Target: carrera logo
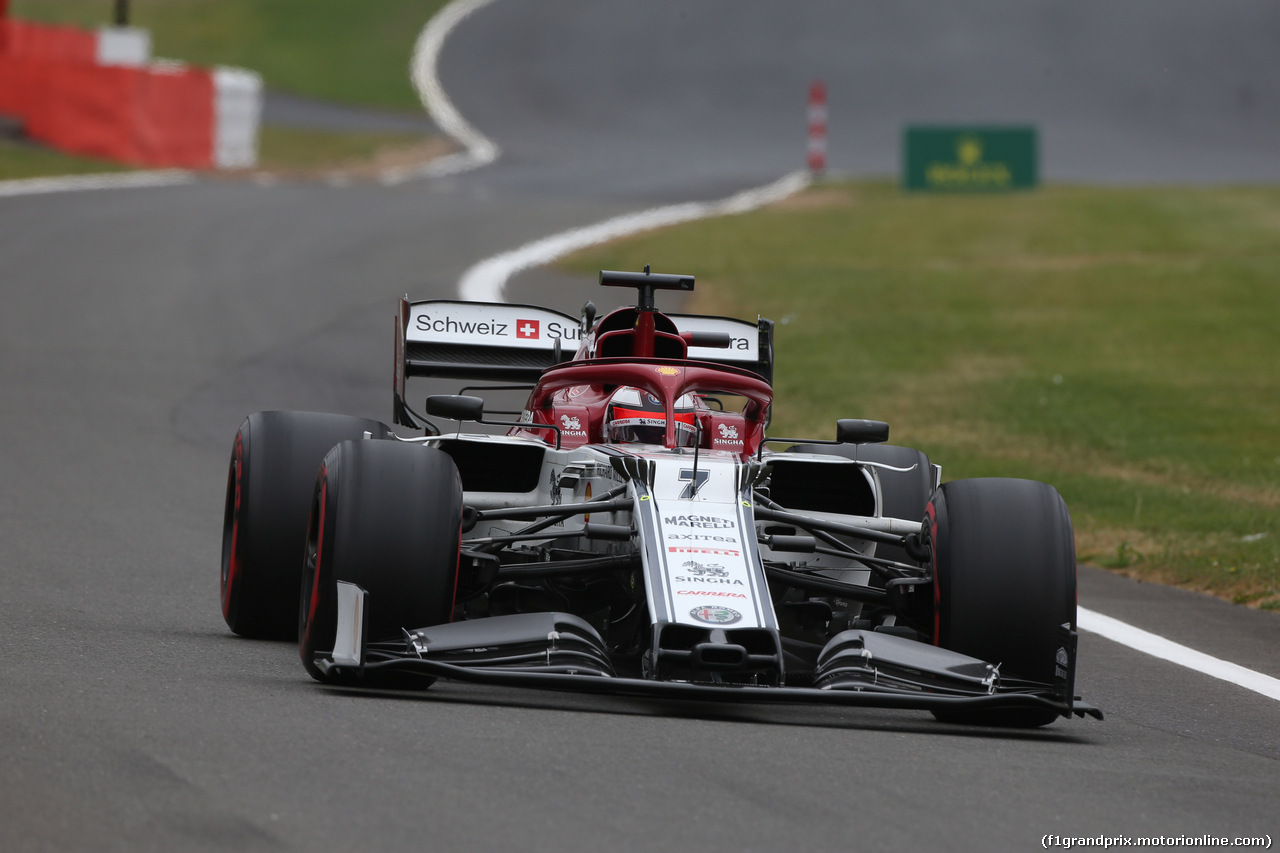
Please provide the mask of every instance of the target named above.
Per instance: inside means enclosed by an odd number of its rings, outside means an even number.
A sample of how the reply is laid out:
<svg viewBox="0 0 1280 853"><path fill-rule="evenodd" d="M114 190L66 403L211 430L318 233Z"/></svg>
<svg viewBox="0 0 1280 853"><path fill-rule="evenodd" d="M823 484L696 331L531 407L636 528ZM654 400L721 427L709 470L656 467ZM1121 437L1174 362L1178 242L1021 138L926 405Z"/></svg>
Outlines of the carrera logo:
<svg viewBox="0 0 1280 853"><path fill-rule="evenodd" d="M539 338L540 328L540 322L533 320L522 320L517 320L516 329L516 334L517 338L528 339L535 339Z"/></svg>
<svg viewBox="0 0 1280 853"><path fill-rule="evenodd" d="M746 599L746 595L742 593L719 591L687 590L678 590L675 595L707 597Z"/></svg>

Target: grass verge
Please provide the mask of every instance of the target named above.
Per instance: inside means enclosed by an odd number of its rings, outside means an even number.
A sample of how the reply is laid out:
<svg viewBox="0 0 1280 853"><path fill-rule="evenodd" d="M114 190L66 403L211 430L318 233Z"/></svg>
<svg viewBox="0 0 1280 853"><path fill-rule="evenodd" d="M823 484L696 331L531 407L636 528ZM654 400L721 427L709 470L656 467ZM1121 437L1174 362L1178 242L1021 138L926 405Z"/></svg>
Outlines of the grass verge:
<svg viewBox="0 0 1280 853"><path fill-rule="evenodd" d="M126 166L106 160L68 155L17 139L0 136L0 180L20 179L53 176L92 174L126 170Z"/></svg>
<svg viewBox="0 0 1280 853"><path fill-rule="evenodd" d="M742 316L762 314L778 321L774 434L830 436L836 417L876 417L893 424L893 442L920 447L942 465L946 479L980 476L1028 477L1056 484L1073 511L1080 559L1143 578L1168 582L1266 609L1280 608L1280 333L1280 188L1110 189L1054 187L1027 194L970 196L906 195L887 183L823 185L769 209L657 231L580 253L564 266L589 275L599 268L664 270L698 275L697 311Z"/></svg>
<svg viewBox="0 0 1280 853"><path fill-rule="evenodd" d="M403 133L333 132L267 126L260 129L260 152L258 168L286 176L306 177L337 172L372 177L379 168L429 160L451 150L451 143L443 138Z"/></svg>

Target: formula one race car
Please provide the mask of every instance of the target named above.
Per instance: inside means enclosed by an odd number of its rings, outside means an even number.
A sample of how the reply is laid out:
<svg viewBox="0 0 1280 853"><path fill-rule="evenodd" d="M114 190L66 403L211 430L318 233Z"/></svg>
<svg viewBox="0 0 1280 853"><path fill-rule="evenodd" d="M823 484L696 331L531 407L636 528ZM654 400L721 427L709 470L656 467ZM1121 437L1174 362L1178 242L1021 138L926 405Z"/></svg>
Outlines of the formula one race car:
<svg viewBox="0 0 1280 853"><path fill-rule="evenodd" d="M1099 712L1075 697L1076 570L1070 513L1054 487L1030 480L982 479L941 483L940 469L918 450L887 445L887 423L840 419L834 441L768 438L773 364L773 323L659 313L657 290L692 291L693 277L643 273L601 271L600 284L637 288L637 304L599 317L589 301L580 319L525 305L403 300L396 318L394 420L410 438L375 420L305 412L263 412L247 417L235 437L227 488L221 582L223 615L234 633L252 637L298 636L303 665L322 683L377 687L426 687L439 678L494 684L663 697L928 709L941 720L1027 727ZM423 415L406 403L406 380L418 376L504 381L427 398ZM508 393L517 386L530 394L517 420L495 419L477 392ZM499 432L463 432L463 422L499 427Z"/></svg>

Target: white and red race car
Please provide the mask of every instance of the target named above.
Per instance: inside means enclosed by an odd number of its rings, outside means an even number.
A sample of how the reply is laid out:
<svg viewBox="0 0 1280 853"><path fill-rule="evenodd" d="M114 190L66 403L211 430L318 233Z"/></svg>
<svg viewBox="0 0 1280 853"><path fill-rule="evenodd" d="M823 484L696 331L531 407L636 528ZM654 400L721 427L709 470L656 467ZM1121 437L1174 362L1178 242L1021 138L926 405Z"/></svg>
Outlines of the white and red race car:
<svg viewBox="0 0 1280 853"><path fill-rule="evenodd" d="M525 305L403 300L396 317L394 421L409 437L371 419L305 412L262 412L246 418L235 438L228 479L221 578L223 615L233 632L252 637L297 636L305 669L324 683L425 688L439 678L513 686L749 702L805 702L925 709L945 721L1030 727L1099 711L1075 697L1076 573L1071 516L1055 488L1032 480L989 479L940 482L940 469L918 450L887 445L888 425L877 421L839 420L834 442L767 437L772 402L773 323L662 313L654 307L657 290L692 291L693 277L652 274L601 271L601 285L635 287L637 304L599 317L589 302L580 318ZM516 420L495 419L478 393L511 391L510 384L471 386L468 394L429 396L422 415L407 403L406 383L419 375L525 385L529 398ZM470 421L506 432L463 432Z"/></svg>

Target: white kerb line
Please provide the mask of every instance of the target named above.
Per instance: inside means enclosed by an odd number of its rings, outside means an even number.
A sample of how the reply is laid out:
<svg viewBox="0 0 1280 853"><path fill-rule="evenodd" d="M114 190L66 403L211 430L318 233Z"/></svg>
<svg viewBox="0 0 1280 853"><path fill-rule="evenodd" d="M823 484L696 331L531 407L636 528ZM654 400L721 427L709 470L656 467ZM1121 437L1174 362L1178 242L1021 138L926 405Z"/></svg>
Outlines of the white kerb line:
<svg viewBox="0 0 1280 853"><path fill-rule="evenodd" d="M1280 680L1195 650L1102 614L1077 607L1077 627L1139 651L1227 682L1235 684L1273 699L1280 700Z"/></svg>
<svg viewBox="0 0 1280 853"><path fill-rule="evenodd" d="M435 159L422 166L404 167L386 170L380 177L382 183L390 185L418 178L443 176L475 169L495 161L501 153L499 147L467 122L449 99L439 79L437 68L440 52L449 33L466 18L495 0L454 0L429 20L418 37L410 64L410 78L424 107L440 129L463 147L462 152Z"/></svg>
<svg viewBox="0 0 1280 853"><path fill-rule="evenodd" d="M643 210L542 238L475 264L464 273L459 283L460 298L467 301L504 302L503 290L510 277L523 270L549 263L577 250L643 231L704 218L745 212L785 198L805 188L809 182L809 175L802 171L790 174L769 184L741 192L722 200L710 202L690 202Z"/></svg>
<svg viewBox="0 0 1280 853"><path fill-rule="evenodd" d="M183 170L158 170L129 172L34 178L0 181L0 197L7 197L78 191L173 186L193 183L197 179L193 173Z"/></svg>

